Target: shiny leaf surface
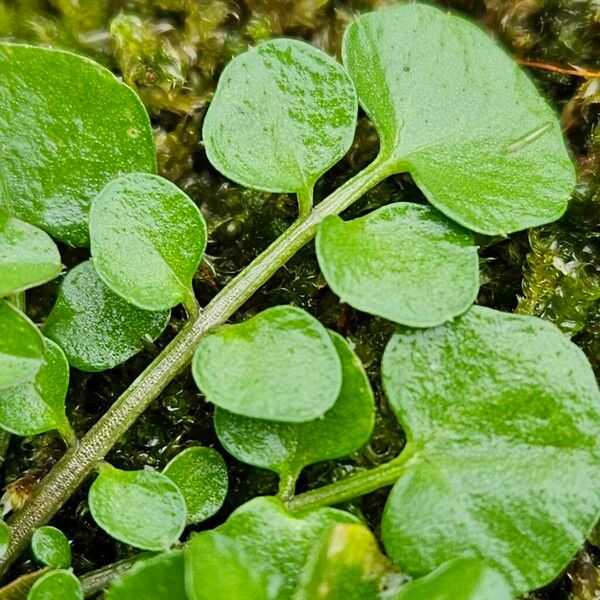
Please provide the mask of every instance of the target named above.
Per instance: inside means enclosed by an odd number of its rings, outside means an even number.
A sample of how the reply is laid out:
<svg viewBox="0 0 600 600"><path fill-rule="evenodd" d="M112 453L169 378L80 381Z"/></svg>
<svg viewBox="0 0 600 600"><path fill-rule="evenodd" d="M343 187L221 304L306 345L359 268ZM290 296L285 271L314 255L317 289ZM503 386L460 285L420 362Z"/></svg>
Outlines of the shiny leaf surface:
<svg viewBox="0 0 600 600"><path fill-rule="evenodd" d="M206 225L200 211L190 198L172 183L156 175L135 173L122 176L109 183L93 202L90 214L91 253L96 271L106 284L121 297L142 309L155 311L168 309L182 302L193 301L192 279L203 255L207 239Z"/></svg>
<svg viewBox="0 0 600 600"><path fill-rule="evenodd" d="M166 475L150 470L122 471L103 462L98 476L90 488L88 499L90 511L97 524L114 538L137 548L149 550L164 550L177 542L185 526L186 518L185 500L180 490Z"/></svg>
<svg viewBox="0 0 600 600"><path fill-rule="evenodd" d="M59 344L64 351L70 364L83 371L100 371L117 366L143 349L145 343L155 340L164 330L170 317L169 311L153 312L142 310L128 303L109 289L97 275L91 261L86 261L70 271L62 284L55 304L43 327L44 334Z"/></svg>
<svg viewBox="0 0 600 600"><path fill-rule="evenodd" d="M0 299L0 330L2 334L0 338L0 390L33 380L44 363L44 344L43 339L37 327L21 312L8 302Z"/></svg>
<svg viewBox="0 0 600 600"><path fill-rule="evenodd" d="M600 483L596 475L600 466L600 395L592 370L583 353L555 327L538 319L476 307L449 324L428 330L403 330L394 335L385 351L382 368L384 385L391 405L407 434L405 472L392 490L383 516L382 535L388 555L407 573L420 577L456 557L477 556L504 574L518 595L542 586L558 575L581 545L597 519L600 508Z"/></svg>
<svg viewBox="0 0 600 600"><path fill-rule="evenodd" d="M60 255L56 245L46 233L38 228L6 214L0 208L0 297L11 295L42 284L55 278L60 274L62 267Z"/></svg>
<svg viewBox="0 0 600 600"><path fill-rule="evenodd" d="M185 498L187 509L187 523L189 524L201 522L213 515L220 509L225 499L228 487L228 474L226 465L223 459L217 451L211 448L203 447L192 447L183 451L172 459L164 468L163 473L177 485Z"/></svg>
<svg viewBox="0 0 600 600"><path fill-rule="evenodd" d="M257 557L245 550L236 539L215 531L206 531L195 535L187 545L185 554L186 574L186 589L190 600L229 600L233 597L237 600L275 600L277 583L272 589Z"/></svg>
<svg viewBox="0 0 600 600"><path fill-rule="evenodd" d="M109 587L105 595L105 600L188 600L184 585L184 556L181 550L166 552L150 558L139 561Z"/></svg>
<svg viewBox="0 0 600 600"><path fill-rule="evenodd" d="M44 565L57 569L68 569L71 565L71 550L68 539L63 532L56 528L51 526L42 526L35 531L31 540L31 549L36 560Z"/></svg>
<svg viewBox="0 0 600 600"><path fill-rule="evenodd" d="M533 84L504 51L478 26L449 12L419 3L409 3L386 10L365 14L353 22L346 32L343 47L344 62L355 82L361 104L377 128L381 142L381 157L389 166L390 173L408 171L432 204L452 219L469 229L491 235L504 234L553 221L562 215L575 183L574 169L566 149L559 123L553 110L541 96Z"/></svg>
<svg viewBox="0 0 600 600"><path fill-rule="evenodd" d="M342 388L334 406L321 418L304 423L282 423L245 417L228 412L219 408L215 412L215 426L219 439L226 449L238 459L250 464L277 472L284 480L290 478L293 482L305 466L318 462L348 455L358 449L369 439L374 423L374 399L367 376L359 360L349 346L348 342L336 333L330 332L342 366Z"/></svg>
<svg viewBox="0 0 600 600"><path fill-rule="evenodd" d="M13 215L43 229L56 238L75 246L83 246L88 244L88 210L94 197L110 180L121 173L134 171L155 172L156 161L151 127L146 111L136 94L107 70L90 60L65 51L17 44L1 43L0 48L0 143L2 150L2 165L10 198L9 209Z"/></svg>
<svg viewBox="0 0 600 600"><path fill-rule="evenodd" d="M334 523L353 523L357 520L348 513L335 509L327 508L290 514L278 499L261 497L250 501L235 510L223 525L215 531L231 539L238 551L226 546L220 551L223 558L218 571L212 570L212 589L218 589L217 581L228 578L228 566L230 562L238 582L245 585L243 574L247 571L252 572L254 582L266 581L269 599L284 600L290 597L297 584L300 573L314 544ZM187 578L191 569L200 568L200 573L206 573L205 567L194 567L202 564L202 551L197 550L194 559L186 563ZM195 600L208 600L208 596L199 595ZM238 565L238 556L242 557L242 566Z"/></svg>
<svg viewBox="0 0 600 600"><path fill-rule="evenodd" d="M32 587L27 596L27 600L83 600L84 596L82 587L78 579L71 571L63 570L54 570L44 575L37 580Z"/></svg>
<svg viewBox="0 0 600 600"><path fill-rule="evenodd" d="M496 571L476 560L463 558L454 560L441 566L428 576L415 580L403 587L399 595L395 596L395 600L514 600L509 586L502 576Z"/></svg>
<svg viewBox="0 0 600 600"><path fill-rule="evenodd" d="M70 427L65 414L65 402L69 381L69 365L63 352L58 345L51 340L44 339L44 363L36 375L34 380L11 387L7 387L0 390L0 427L12 433L22 436L30 436L56 429L66 437L70 437Z"/></svg>
<svg viewBox="0 0 600 600"><path fill-rule="evenodd" d="M319 229L316 245L319 264L329 286L343 301L360 310L406 325L417 327L428 327L438 325L464 312L475 300L479 287L479 275L477 249L469 232L451 222L432 207L406 203L385 206L361 218L347 222L336 216L326 217Z"/></svg>
<svg viewBox="0 0 600 600"><path fill-rule="evenodd" d="M193 372L196 383L208 401L235 414L277 421L300 422L314 419L324 414L334 403L340 392L342 380L341 365L334 345L326 329L313 317L301 309L289 306L276 306L262 312L243 323L224 327L200 341L193 362Z"/></svg>
<svg viewBox="0 0 600 600"><path fill-rule="evenodd" d="M208 158L215 168L228 177L247 187L274 192L310 192L317 179L346 153L353 139L357 109L356 93L349 77L341 65L328 55L303 42L288 39L266 41L233 59L224 70L204 121L203 136Z"/></svg>
<svg viewBox="0 0 600 600"><path fill-rule="evenodd" d="M315 546L303 570L299 587L293 597L294 600L381 600L381 591L386 590L386 598L392 598L392 592L402 580L402 576L394 570L391 564L379 549L375 538L368 528L357 524L339 524L333 526L320 543Z"/></svg>

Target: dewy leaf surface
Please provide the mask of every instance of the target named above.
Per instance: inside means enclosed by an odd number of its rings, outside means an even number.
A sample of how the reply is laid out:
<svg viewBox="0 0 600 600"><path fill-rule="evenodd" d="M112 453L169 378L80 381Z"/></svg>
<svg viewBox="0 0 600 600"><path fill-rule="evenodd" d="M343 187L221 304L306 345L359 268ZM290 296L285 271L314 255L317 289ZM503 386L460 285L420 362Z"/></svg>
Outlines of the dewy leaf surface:
<svg viewBox="0 0 600 600"><path fill-rule="evenodd" d="M32 587L27 596L27 600L84 600L84 595L81 584L75 575L71 571L63 570L54 570L44 575L37 580Z"/></svg>
<svg viewBox="0 0 600 600"><path fill-rule="evenodd" d="M321 269L330 287L343 301L360 310L406 325L417 327L429 327L438 325L464 312L475 300L479 286L479 275L477 249L470 233L447 219L432 207L407 203L395 203L383 207L361 218L346 223L337 216L327 217L320 226L316 241L317 255Z"/></svg>
<svg viewBox="0 0 600 600"><path fill-rule="evenodd" d="M71 549L67 538L63 532L56 528L51 526L42 526L35 531L32 537L31 544L31 548L36 560L45 565L57 569L68 569L71 565Z"/></svg>
<svg viewBox="0 0 600 600"><path fill-rule="evenodd" d="M27 317L7 301L0 299L0 347L0 390L33 380L44 363L44 344L42 336L37 328Z"/></svg>
<svg viewBox="0 0 600 600"><path fill-rule="evenodd" d="M381 534L389 556L409 575L425 575L454 557L474 556L502 571L518 595L545 585L567 565L596 521L600 510L600 482L597 476L600 465L600 396L592 370L583 353L552 325L535 318L503 313L475 306L452 323L428 330L403 330L394 335L386 349L382 366L384 386L392 407L407 433L405 473L392 489L384 514Z"/></svg>
<svg viewBox="0 0 600 600"><path fill-rule="evenodd" d="M225 499L228 487L228 474L225 462L221 456L216 450L206 447L191 447L183 451L173 458L164 468L163 473L177 485L185 498L187 510L187 523L189 524L201 522L213 515L220 509Z"/></svg>
<svg viewBox="0 0 600 600"><path fill-rule="evenodd" d="M270 597L280 600L288 600L297 585L301 570L317 540L336 523L357 523L355 517L340 510L328 508L290 514L278 499L261 497L254 499L235 510L223 525L218 528L218 532L231 538L240 549L241 556L247 555L253 564L260 565L261 572L267 578L272 595ZM222 565L223 575L227 574L227 566Z"/></svg>
<svg viewBox="0 0 600 600"><path fill-rule="evenodd" d="M288 477L295 479L305 466L322 461L349 455L367 442L374 424L374 397L367 377L363 367L345 339L335 333L330 332L342 366L342 388L334 405L323 417L304 423L281 423L242 416L217 408L215 412L215 426L219 439L225 448L238 459L255 466L266 468L276 472L284 479Z"/></svg>
<svg viewBox="0 0 600 600"><path fill-rule="evenodd" d="M473 559L462 558L454 560L443 565L428 576L415 580L403 587L399 595L395 596L395 600L514 600L509 586L502 576L496 571Z"/></svg>
<svg viewBox="0 0 600 600"><path fill-rule="evenodd" d="M88 211L92 199L109 181L119 174L134 171L155 172L156 162L152 132L146 111L136 94L107 70L90 60L65 51L2 42L0 46L0 145L2 149L2 165L10 198L10 213L41 228L60 240L76 246L83 246L88 244Z"/></svg>
<svg viewBox="0 0 600 600"><path fill-rule="evenodd" d="M353 140L357 110L356 92L348 75L341 65L328 55L303 42L288 39L266 41L233 59L224 70L204 121L203 138L208 158L215 168L231 179L247 187L274 192L310 192L317 179L346 153Z"/></svg>
<svg viewBox="0 0 600 600"><path fill-rule="evenodd" d="M326 329L313 317L301 309L289 306L276 306L262 312L245 322L224 327L203 339L197 348L192 367L195 380L208 401L231 412L249 417L288 422L308 421L323 415L334 403L341 389L342 379L341 364L335 347Z"/></svg>
<svg viewBox="0 0 600 600"><path fill-rule="evenodd" d="M65 414L65 402L69 381L69 365L63 351L53 340L44 339L44 363L36 375L34 381L22 383L16 386L0 389L0 427L17 435L24 436L35 435L49 430L56 429L66 437L70 436L70 427Z"/></svg>
<svg viewBox="0 0 600 600"><path fill-rule="evenodd" d="M150 470L124 471L117 469L104 462L98 476L90 488L88 500L90 511L97 524L114 538L137 548L149 550L164 550L177 542L185 526L186 518L185 500L179 488L166 475Z"/></svg>
<svg viewBox="0 0 600 600"><path fill-rule="evenodd" d="M71 365L83 371L99 371L112 368L122 363L143 349L145 340L153 341L164 331L170 317L170 311L151 312L140 309L128 303L109 289L97 275L91 261L86 261L70 271L62 283L55 305L43 326L44 334L59 344L64 351Z"/></svg>
<svg viewBox="0 0 600 600"><path fill-rule="evenodd" d="M60 274L62 267L60 255L56 245L46 233L34 226L5 214L0 216L0 297L11 295L52 280Z"/></svg>
<svg viewBox="0 0 600 600"><path fill-rule="evenodd" d="M160 554L147 559L141 560L119 578L106 592L105 600L188 600L184 585L184 558L183 551L177 550Z"/></svg>
<svg viewBox="0 0 600 600"><path fill-rule="evenodd" d="M381 142L381 158L390 165L390 172L409 171L430 202L452 219L472 230L491 235L504 234L553 221L562 215L574 186L575 176L556 115L528 78L487 34L470 21L433 7L416 3L408 4L364 15L353 22L346 32L343 45L344 62L355 82L361 104L377 128Z"/></svg>
<svg viewBox="0 0 600 600"><path fill-rule="evenodd" d="M207 240L206 226L200 211L190 198L172 183L156 175L133 173L121 177L109 183L93 202L90 217L91 251L95 268L99 275L112 290L127 301L145 310L165 310L187 300L193 301L192 279L203 255Z"/></svg>

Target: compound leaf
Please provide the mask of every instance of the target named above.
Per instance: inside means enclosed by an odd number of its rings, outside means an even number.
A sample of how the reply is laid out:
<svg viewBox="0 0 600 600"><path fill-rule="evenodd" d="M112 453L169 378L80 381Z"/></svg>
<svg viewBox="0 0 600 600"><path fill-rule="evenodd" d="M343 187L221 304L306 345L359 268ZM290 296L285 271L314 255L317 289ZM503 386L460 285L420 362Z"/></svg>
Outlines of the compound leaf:
<svg viewBox="0 0 600 600"><path fill-rule="evenodd" d="M206 247L207 233L205 222L198 208L186 194L170 182L156 175L133 173L115 179L104 188L93 202L90 214L91 253L97 273L112 290L127 301L142 309L154 311L168 309L182 302L194 302L192 280Z"/></svg>
<svg viewBox="0 0 600 600"><path fill-rule="evenodd" d="M185 499L176 484L164 474L149 470L125 471L117 469L106 463L102 463L98 476L90 488L88 500L91 514L97 524L114 538L135 547L148 550L166 550L178 540L186 525L186 510Z"/></svg>
<svg viewBox="0 0 600 600"><path fill-rule="evenodd" d="M337 216L328 216L321 225L316 240L317 255L321 269L330 287L342 300L357 309L406 325L417 327L429 327L438 325L466 311L476 298L479 287L478 254L470 233L447 219L436 210L428 206L405 203L397 203L385 206L361 218L346 223Z"/></svg>
<svg viewBox="0 0 600 600"><path fill-rule="evenodd" d="M62 269L61 258L57 247L48 234L36 227L6 214L0 208L0 297L11 295L42 284L55 278L59 275Z"/></svg>
<svg viewBox="0 0 600 600"><path fill-rule="evenodd" d="M575 184L575 175L556 115L528 78L502 49L478 25L440 9L417 3L408 3L391 9L366 14L355 20L346 31L343 46L344 62L355 82L361 104L377 128L381 144L380 159L388 165L390 173L408 171L432 204L453 220L472 230L491 235L504 234L553 221L562 215Z"/></svg>
<svg viewBox="0 0 600 600"><path fill-rule="evenodd" d="M70 271L62 283L57 300L43 327L44 334L59 344L64 351L70 364L83 371L100 371L112 368L122 363L144 348L144 342L150 342L155 339L163 332L170 318L170 311L152 312L142 310L128 303L109 289L98 276L91 261L86 261Z"/></svg>
<svg viewBox="0 0 600 600"><path fill-rule="evenodd" d="M105 600L140 600L144 599L161 600L188 600L185 590L184 581L184 558L183 551L177 549L176 551L166 552L138 562L122 575L110 586L105 595Z"/></svg>
<svg viewBox="0 0 600 600"><path fill-rule="evenodd" d="M276 421L299 422L311 420L323 415L334 403L341 389L342 376L340 361L333 343L326 329L313 317L301 309L289 306L276 306L262 312L245 322L224 327L203 339L197 348L193 363L193 373L196 383L209 402L237 414Z"/></svg>
<svg viewBox="0 0 600 600"><path fill-rule="evenodd" d="M36 375L34 380L11 387L7 387L0 390L0 427L12 433L22 436L30 436L56 429L68 439L71 435L71 429L65 414L65 402L69 381L69 365L61 348L52 340L44 339L44 363Z"/></svg>
<svg viewBox="0 0 600 600"><path fill-rule="evenodd" d="M78 579L71 571L65 570L53 570L43 575L35 581L27 596L27 600L83 600L84 596L83 589Z"/></svg>
<svg viewBox="0 0 600 600"><path fill-rule="evenodd" d="M318 462L348 455L358 449L369 439L374 423L374 399L370 384L363 367L345 339L335 333L330 333L342 366L342 388L334 406L321 418L304 423L282 423L245 417L218 408L215 412L215 426L219 439L226 449L238 459L250 464L277 472L283 480L290 479L294 481L305 466Z"/></svg>
<svg viewBox="0 0 600 600"><path fill-rule="evenodd" d="M173 458L164 468L163 473L177 485L185 498L187 509L187 523L191 524L203 521L216 513L221 507L225 499L228 487L228 474L225 462L218 452L212 448L202 447L192 447L183 451Z"/></svg>
<svg viewBox="0 0 600 600"><path fill-rule="evenodd" d="M71 565L71 550L68 539L63 532L56 528L51 526L42 526L35 531L31 540L31 549L36 560L44 565L57 569L68 569Z"/></svg>
<svg viewBox="0 0 600 600"><path fill-rule="evenodd" d="M9 209L13 215L43 229L56 238L75 246L85 246L88 242L88 214L90 203L107 182L123 172L157 170L152 132L147 112L136 94L107 70L90 60L65 51L3 42L0 46L0 115L0 145L2 149L2 166L10 198Z"/></svg>
<svg viewBox="0 0 600 600"><path fill-rule="evenodd" d="M384 386L392 407L405 430L408 440L404 473L390 493L382 524L382 537L388 554L406 573L423 576L454 557L475 556L502 572L518 595L545 585L565 567L594 525L600 508L600 483L596 475L600 466L600 394L591 368L583 353L553 325L532 317L508 314L475 306L452 323L428 330L403 330L394 335L386 349L382 367Z"/></svg>
<svg viewBox="0 0 600 600"><path fill-rule="evenodd" d="M328 55L303 42L289 39L278 39L265 42L233 59L223 71L204 122L203 135L207 156L215 168L231 179L247 187L274 192L310 193L317 179L346 153L353 140L357 110L356 92L348 75L341 65Z"/></svg>
<svg viewBox="0 0 600 600"><path fill-rule="evenodd" d="M42 335L34 324L20 311L7 301L0 299L0 345L0 390L33 380L44 363L44 344Z"/></svg>
<svg viewBox="0 0 600 600"><path fill-rule="evenodd" d="M512 600L513 596L507 582L497 571L486 566L478 560L465 558L459 558L444 564L429 575L411 582L404 586L399 595L394 597L395 600Z"/></svg>

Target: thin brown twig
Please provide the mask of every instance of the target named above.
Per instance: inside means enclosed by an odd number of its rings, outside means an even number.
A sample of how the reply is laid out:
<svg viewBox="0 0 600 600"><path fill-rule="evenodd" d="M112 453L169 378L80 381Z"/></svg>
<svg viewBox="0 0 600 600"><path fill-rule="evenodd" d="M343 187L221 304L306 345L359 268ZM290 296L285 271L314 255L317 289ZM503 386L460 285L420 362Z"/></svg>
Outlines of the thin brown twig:
<svg viewBox="0 0 600 600"><path fill-rule="evenodd" d="M600 78L600 71L596 71L585 69L571 65L571 68L562 67L562 66L549 63L532 61L524 59L517 59L518 64L548 71L588 78Z"/></svg>

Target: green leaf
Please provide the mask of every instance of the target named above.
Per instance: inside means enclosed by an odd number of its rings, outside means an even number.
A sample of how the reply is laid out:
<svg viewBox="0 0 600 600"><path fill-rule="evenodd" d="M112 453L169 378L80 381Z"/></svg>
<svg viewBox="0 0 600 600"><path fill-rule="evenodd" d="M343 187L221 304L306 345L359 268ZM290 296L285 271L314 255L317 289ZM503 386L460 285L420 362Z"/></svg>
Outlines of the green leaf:
<svg viewBox="0 0 600 600"><path fill-rule="evenodd" d="M63 532L56 528L51 526L42 526L35 531L32 537L31 544L31 548L34 556L37 561L47 566L57 569L68 569L71 565L71 550L68 539Z"/></svg>
<svg viewBox="0 0 600 600"><path fill-rule="evenodd" d="M163 332L170 318L170 311L156 312L144 311L128 303L110 290L97 275L91 261L86 261L70 271L61 286L56 303L43 326L43 331L46 336L59 344L64 351L70 364L83 371L100 371L114 367L122 363L143 349L145 343L154 340Z"/></svg>
<svg viewBox="0 0 600 600"><path fill-rule="evenodd" d="M0 427L12 433L22 436L29 436L55 429L68 439L71 435L71 429L65 414L65 402L69 381L69 365L63 352L59 346L49 339L44 339L44 364L35 376L35 380L0 390Z"/></svg>
<svg viewBox="0 0 600 600"><path fill-rule="evenodd" d="M177 542L185 527L186 517L185 499L177 486L166 475L150 470L126 471L119 470L106 463L102 463L99 474L90 489L88 498L90 511L97 524L114 538L135 547L148 550L165 550Z"/></svg>
<svg viewBox="0 0 600 600"><path fill-rule="evenodd" d="M346 223L337 216L327 217L319 228L316 245L319 264L329 286L342 300L355 308L400 323L416 327L428 327L438 325L466 311L476 298L479 286L478 255L470 233L448 220L436 210L427 206L404 203L385 206L361 218Z"/></svg>
<svg viewBox="0 0 600 600"><path fill-rule="evenodd" d="M0 345L0 389L14 386L34 379L44 362L44 342L41 334L35 325L22 313L11 304L0 299Z"/></svg>
<svg viewBox="0 0 600 600"><path fill-rule="evenodd" d="M112 290L127 301L145 310L161 310L168 309L182 302L193 301L192 279L203 255L207 240L206 224L198 208L187 195L170 182L156 175L133 173L116 179L108 184L93 202L90 215L91 251L95 268L99 275Z"/></svg>
<svg viewBox="0 0 600 600"><path fill-rule="evenodd" d="M303 422L322 416L334 403L341 389L342 376L340 362L334 345L325 328L313 317L301 309L289 306L276 306L262 312L243 323L224 327L203 339L197 348L192 367L195 380L208 401L237 414L276 421Z"/></svg>
<svg viewBox="0 0 600 600"><path fill-rule="evenodd" d="M228 487L228 474L225 462L218 452L212 448L202 447L192 447L185 450L173 458L164 468L163 473L177 485L185 498L187 510L187 524L200 523L216 513L221 507L225 499Z"/></svg>
<svg viewBox="0 0 600 600"><path fill-rule="evenodd" d="M323 417L306 423L280 423L240 416L218 408L215 412L215 425L218 437L225 448L238 459L250 464L277 472L283 480L290 478L293 482L304 467L313 463L349 455L363 445L368 440L374 425L374 399L367 376L359 360L350 348L348 342L336 333L330 333L342 366L342 388L334 405Z"/></svg>
<svg viewBox="0 0 600 600"><path fill-rule="evenodd" d="M37 580L32 587L27 596L27 600L83 600L84 596L81 584L77 578L71 571L63 570L54 570L44 575Z"/></svg>
<svg viewBox="0 0 600 600"><path fill-rule="evenodd" d="M303 42L289 39L278 39L265 42L233 59L223 71L203 124L203 139L208 158L214 167L229 178L247 187L274 192L310 193L317 179L346 153L353 141L357 110L356 94L352 82L343 67L328 55Z"/></svg>
<svg viewBox="0 0 600 600"><path fill-rule="evenodd" d="M215 531L206 531L194 536L187 545L185 556L186 589L190 600L237 600L273 600L278 597L270 588L267 576L263 571L262 565L254 554L248 551L235 539Z"/></svg>
<svg viewBox="0 0 600 600"><path fill-rule="evenodd" d="M216 538L197 542L196 537L205 536L204 532L191 539L189 555L186 559L186 578L188 592L194 600L227 600L232 597L250 600L253 596L243 593L246 589L259 590L261 585L267 585L268 595L255 595L254 598L265 598L281 600L289 599L298 582L300 573L314 544L334 523L353 523L357 520L348 513L329 508L290 514L279 499L261 497L253 499L235 510L216 532L232 540L230 544ZM218 595L221 584L224 590L232 590L236 595ZM202 591L201 580L206 584L215 595ZM211 552L219 552L220 559L215 559ZM230 571L233 575L231 583L227 582ZM206 583L206 576L210 573L211 581Z"/></svg>
<svg viewBox="0 0 600 600"><path fill-rule="evenodd" d="M381 141L380 160L388 165L390 173L408 171L432 204L452 219L472 230L491 235L504 234L553 221L563 214L575 183L575 175L555 113L528 78L486 32L468 20L424 4L408 3L398 7L363 15L353 22L346 32L343 45L344 62L355 82L361 104L375 125Z"/></svg>
<svg viewBox="0 0 600 600"><path fill-rule="evenodd" d="M409 583L402 588L401 592L398 596L394 596L395 600L512 600L513 596L507 583L498 572L473 559L461 558L446 563L427 576Z"/></svg>
<svg viewBox="0 0 600 600"><path fill-rule="evenodd" d="M518 595L545 585L559 574L582 544L597 519L600 508L600 449L600 394L591 368L583 353L554 326L538 319L475 307L454 322L429 330L403 330L394 335L385 351L382 368L384 385L390 402L407 435L405 472L390 493L382 524L382 536L388 555L406 572L417 577L428 573L454 557L477 556L504 574Z"/></svg>
<svg viewBox="0 0 600 600"><path fill-rule="evenodd" d="M0 297L11 295L42 284L55 278L59 275L62 269L60 254L55 244L47 234L36 227L10 216L0 209Z"/></svg>
<svg viewBox="0 0 600 600"><path fill-rule="evenodd" d="M0 558L4 555L8 549L10 541L10 530L8 526L5 521L0 521Z"/></svg>
<svg viewBox="0 0 600 600"><path fill-rule="evenodd" d="M105 595L105 600L187 600L184 582L184 558L183 551L179 550L160 554L151 558L139 561L110 586Z"/></svg>
<svg viewBox="0 0 600 600"><path fill-rule="evenodd" d="M386 591L386 598L391 598L391 591L401 583L402 576L394 570L391 564L379 549L375 537L365 526L357 524L337 524L330 529L319 544L315 546L302 572L300 583L293 600L381 600L381 592Z"/></svg>
<svg viewBox="0 0 600 600"><path fill-rule="evenodd" d="M88 244L88 212L91 201L106 183L121 173L135 171L156 171L156 161L151 126L145 109L136 94L107 70L90 60L64 51L3 42L0 46L0 70L2 77L0 88L0 146L2 150L2 165L9 194L9 206L11 214L43 229L58 239L76 246L83 246Z"/></svg>

